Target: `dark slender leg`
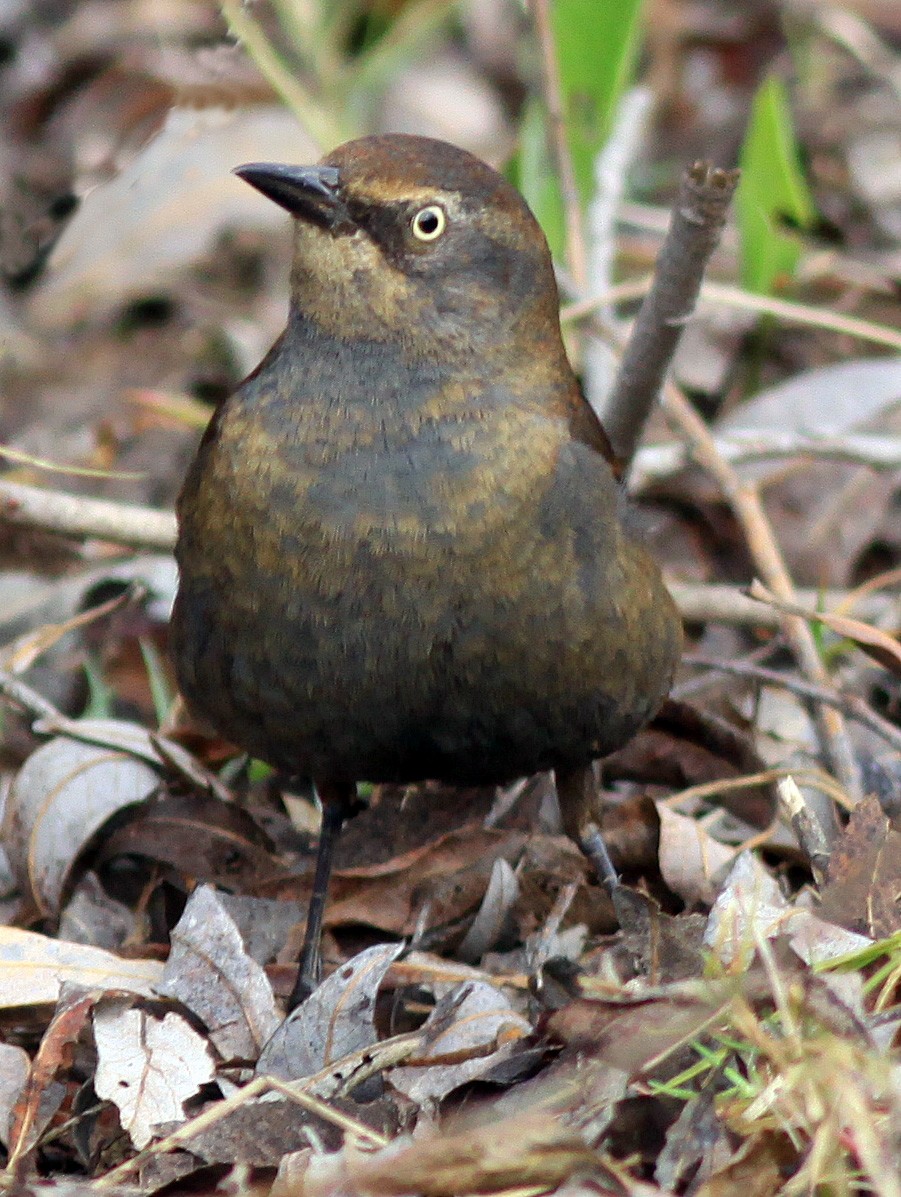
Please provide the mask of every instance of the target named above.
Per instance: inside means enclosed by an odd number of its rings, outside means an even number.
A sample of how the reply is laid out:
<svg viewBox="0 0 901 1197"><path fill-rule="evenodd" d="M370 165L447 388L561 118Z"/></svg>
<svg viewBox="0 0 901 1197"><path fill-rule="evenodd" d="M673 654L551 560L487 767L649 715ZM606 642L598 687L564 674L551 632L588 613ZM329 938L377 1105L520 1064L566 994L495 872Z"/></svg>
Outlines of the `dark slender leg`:
<svg viewBox="0 0 901 1197"><path fill-rule="evenodd" d="M591 764L568 771L558 770L554 773L564 828L567 833L579 846L595 868L601 882L612 896L620 883L597 823L598 789L594 771Z"/></svg>
<svg viewBox="0 0 901 1197"><path fill-rule="evenodd" d="M308 909L306 926L296 981L287 1006L291 1011L308 997L319 984L321 977L321 931L335 847L345 820L354 812L356 785L323 785L316 786L322 805L322 819L313 886Z"/></svg>
<svg viewBox="0 0 901 1197"><path fill-rule="evenodd" d="M595 823L589 823L583 829L578 843L582 850L594 867L599 879L615 902L616 891L621 884L619 877L611 860L607 846L599 829Z"/></svg>

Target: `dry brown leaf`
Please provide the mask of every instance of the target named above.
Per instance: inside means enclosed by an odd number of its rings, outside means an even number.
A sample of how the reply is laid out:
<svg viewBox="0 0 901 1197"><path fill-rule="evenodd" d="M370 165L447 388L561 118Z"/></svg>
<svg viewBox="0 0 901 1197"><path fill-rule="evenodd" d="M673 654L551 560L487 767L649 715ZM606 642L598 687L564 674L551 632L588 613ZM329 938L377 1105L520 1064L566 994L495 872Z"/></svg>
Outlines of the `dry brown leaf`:
<svg viewBox="0 0 901 1197"><path fill-rule="evenodd" d="M266 834L246 811L233 803L226 803L208 793L159 794L134 812L134 817L112 832L101 844L98 860L108 860L119 855L130 854L169 864L185 878L198 878L231 889L249 889L282 867Z"/></svg>
<svg viewBox="0 0 901 1197"><path fill-rule="evenodd" d="M784 1191L783 1186L786 1171L795 1163L796 1153L785 1136L772 1132L764 1132L744 1141L726 1166L702 1183L696 1191L696 1197L734 1197L738 1192L744 1197L768 1197Z"/></svg>
<svg viewBox="0 0 901 1197"><path fill-rule="evenodd" d="M264 971L247 953L236 925L210 885L202 885L192 891L181 918L171 933L172 948L158 992L179 1001L202 1021L222 1060L255 1060L278 1026L280 1019L271 985Z"/></svg>
<svg viewBox="0 0 901 1197"><path fill-rule="evenodd" d="M333 1197L336 1192L352 1197L357 1194L421 1194L425 1197L452 1197L468 1193L499 1193L509 1188L553 1188L578 1172L588 1170L597 1165L597 1156L576 1133L548 1114L534 1114L496 1121L492 1126L473 1129L451 1127L418 1137L402 1136L385 1148L374 1152L364 1150L355 1141L349 1141L341 1153L311 1156L300 1192L305 1197Z"/></svg>
<svg viewBox="0 0 901 1197"><path fill-rule="evenodd" d="M523 832L489 830L470 825L443 836L435 842L419 847L381 864L336 871L333 882L332 897L326 912L326 925L335 926L344 923L358 923L399 935L413 934L423 903L429 902L432 924L453 921L477 907L487 887L493 860L500 856L514 860L526 838Z"/></svg>
<svg viewBox="0 0 901 1197"><path fill-rule="evenodd" d="M712 908L703 942L711 948L725 965L731 965L737 959L751 957L758 938L770 938L782 932L790 908L776 881L754 854L746 850L738 856Z"/></svg>
<svg viewBox="0 0 901 1197"><path fill-rule="evenodd" d="M360 952L326 979L281 1025L264 1048L257 1065L257 1073L292 1080L311 1076L336 1061L374 1043L377 1038L374 1022L375 1003L378 990L391 965L404 948L402 944L379 944Z"/></svg>
<svg viewBox="0 0 901 1197"><path fill-rule="evenodd" d="M715 879L735 857L735 850L714 839L696 819L689 818L672 811L663 803L657 803L656 807L660 822L659 861L661 874L668 887L689 905L712 902L716 894Z"/></svg>
<svg viewBox="0 0 901 1197"><path fill-rule="evenodd" d="M158 1124L185 1121L184 1102L197 1093L200 1087L213 1079L215 1068L209 1043L180 1015L170 1011L162 1019L131 1005L128 1000L108 999L97 1005L93 1015L94 1035L99 1058L93 1085L98 1096L113 1103L118 1109L122 1126L139 1149L150 1141Z"/></svg>
<svg viewBox="0 0 901 1197"><path fill-rule="evenodd" d="M11 864L22 889L32 894L41 912L57 915L79 854L98 830L114 815L145 800L160 784L160 775L153 767L124 752L100 748L60 736L35 751L22 766L11 787L4 815L4 839Z"/></svg>
<svg viewBox="0 0 901 1197"><path fill-rule="evenodd" d="M266 205L230 173L233 167L247 161L313 161L320 156L287 109L274 105L234 110L171 108L160 131L112 181L97 187L87 195L55 247L44 279L29 297L28 314L36 326L50 329L101 315L135 295L171 281L172 271L200 256L224 227L231 224L273 228L283 222L283 215L271 205Z"/></svg>
<svg viewBox="0 0 901 1197"><path fill-rule="evenodd" d="M730 981L692 980L662 986L649 991L624 994L620 990L617 997L602 995L580 998L550 1016L547 1029L549 1034L570 1046L590 1051L592 1055L633 1077L677 1045L693 1037L723 1013L732 998L735 987Z"/></svg>
<svg viewBox="0 0 901 1197"><path fill-rule="evenodd" d="M71 1068L79 1037L88 1023L98 995L94 990L86 994L80 994L63 1003L51 1021L44 1034L28 1075L27 1083L13 1109L9 1127L10 1167L18 1161L34 1147L67 1096L66 1085L59 1077Z"/></svg>
<svg viewBox="0 0 901 1197"><path fill-rule="evenodd" d="M10 1132L13 1109L22 1098L30 1074L31 1062L28 1053L22 1048L14 1044L0 1043L0 1142L6 1148L10 1148Z"/></svg>
<svg viewBox="0 0 901 1197"><path fill-rule="evenodd" d="M901 929L901 832L895 829L874 797L868 797L856 806L831 855L819 911L823 919L877 939L886 938Z"/></svg>
<svg viewBox="0 0 901 1197"><path fill-rule="evenodd" d="M520 1041L532 1033L532 1026L514 1008L500 989L483 982L468 982L440 1001L421 1030L423 1049L418 1055L416 1066L397 1067L388 1075L391 1084L419 1105L440 1101L456 1088L485 1074L510 1055ZM455 1003L452 1020L448 1021L448 1009Z"/></svg>
<svg viewBox="0 0 901 1197"><path fill-rule="evenodd" d="M118 989L149 996L162 975L163 964L150 960L125 959L103 949L56 940L40 934L10 927L0 927L0 1009L56 1003L62 986L67 983L91 989Z"/></svg>

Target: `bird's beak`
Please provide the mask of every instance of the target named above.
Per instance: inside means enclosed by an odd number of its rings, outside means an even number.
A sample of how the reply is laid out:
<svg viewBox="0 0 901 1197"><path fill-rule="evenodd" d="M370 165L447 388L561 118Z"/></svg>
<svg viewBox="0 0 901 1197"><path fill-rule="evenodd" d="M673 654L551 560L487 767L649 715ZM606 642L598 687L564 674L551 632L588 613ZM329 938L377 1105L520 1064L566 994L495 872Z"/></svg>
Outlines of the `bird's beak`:
<svg viewBox="0 0 901 1197"><path fill-rule="evenodd" d="M250 163L235 168L234 173L296 217L316 224L330 231L336 232L340 227L352 225L348 210L338 191L339 173L337 168L328 166L299 166L270 163Z"/></svg>

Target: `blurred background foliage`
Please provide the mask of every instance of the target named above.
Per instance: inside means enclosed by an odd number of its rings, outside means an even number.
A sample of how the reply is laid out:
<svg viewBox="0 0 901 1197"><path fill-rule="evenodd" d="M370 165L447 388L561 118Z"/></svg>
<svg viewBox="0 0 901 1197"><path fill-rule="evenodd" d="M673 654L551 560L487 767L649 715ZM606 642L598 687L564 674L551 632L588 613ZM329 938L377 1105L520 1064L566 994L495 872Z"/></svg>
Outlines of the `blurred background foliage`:
<svg viewBox="0 0 901 1197"><path fill-rule="evenodd" d="M230 174L242 160L310 161L348 137L390 129L444 137L482 156L518 184L545 228L558 265L564 299L594 299L594 324L570 342L591 390L598 331L619 343L653 264L680 172L697 157L744 170L738 203L708 277L754 292L838 308L886 327L894 323L900 218L897 42L901 35L898 5L878 0L815 6L801 0L264 0L16 0L0 8L0 254L5 440L25 454L119 473L104 482L84 477L75 486L168 503L184 464L183 428L203 426L211 403L232 388L281 330L287 286L289 222ZM676 363L678 379L708 415L728 408L755 387L856 349L856 343L781 332L764 362L743 352L760 328L760 314L733 297L690 333ZM123 477L129 470L156 479L146 490Z"/></svg>

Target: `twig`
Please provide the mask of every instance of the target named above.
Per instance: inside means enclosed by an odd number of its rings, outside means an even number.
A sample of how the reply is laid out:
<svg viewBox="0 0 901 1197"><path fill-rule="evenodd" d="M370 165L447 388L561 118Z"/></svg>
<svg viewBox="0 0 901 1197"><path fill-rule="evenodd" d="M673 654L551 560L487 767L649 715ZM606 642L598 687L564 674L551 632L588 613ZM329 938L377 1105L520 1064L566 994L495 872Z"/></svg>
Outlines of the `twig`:
<svg viewBox="0 0 901 1197"><path fill-rule="evenodd" d="M776 610L748 597L745 589L725 584L692 584L670 581L668 587L678 606L683 619L691 623L717 622L729 625L775 630L782 628L782 621ZM859 617L877 625L894 626L901 622L901 598L887 594L865 596L858 602L854 602L857 592L841 590L816 591L806 588L796 590L795 595L799 604L831 613L845 610L847 604L852 603Z"/></svg>
<svg viewBox="0 0 901 1197"><path fill-rule="evenodd" d="M0 670L0 693L20 707L36 720L57 720L65 718L57 708L31 687L5 670Z"/></svg>
<svg viewBox="0 0 901 1197"><path fill-rule="evenodd" d="M593 316L606 307L621 303L633 302L644 298L650 289L654 276L650 274L640 278L630 279L607 287L590 297L577 298L562 305L559 318L564 325ZM575 286L570 278L562 278L557 280L564 297L576 294Z"/></svg>
<svg viewBox="0 0 901 1197"><path fill-rule="evenodd" d="M706 281L702 284L698 297L699 305L730 306L744 310L777 316L785 322L810 326L868 341L901 351L901 332L890 327L816 306L778 298L752 294L738 287L721 283ZM586 318L604 306L612 303L631 302L646 295L651 286L651 275L618 283L607 292L590 299L582 298L565 305L560 314L564 323Z"/></svg>
<svg viewBox="0 0 901 1197"><path fill-rule="evenodd" d="M171 550L175 542L176 526L174 514L140 506L83 497L69 493L50 491L2 479L0 483L0 521L80 537L90 537L119 544Z"/></svg>
<svg viewBox="0 0 901 1197"><path fill-rule="evenodd" d="M787 775L776 784L782 806L788 814L800 846L807 856L817 884L822 884L825 879L831 853L824 831L815 814L809 809L793 776Z"/></svg>
<svg viewBox="0 0 901 1197"><path fill-rule="evenodd" d="M790 775L801 779L804 784L830 796L838 803L847 803L844 791L830 775L820 770L795 768L773 768L750 774L746 774L693 785L676 792L659 801L659 805L672 809L676 809L690 802L704 801L715 798L721 799L730 792L758 787L769 787ZM766 837L772 830L772 822L753 837L756 841L761 836ZM722 802L723 809L729 808Z"/></svg>
<svg viewBox="0 0 901 1197"><path fill-rule="evenodd" d="M647 418L660 389L682 331L694 308L706 264L719 239L729 204L738 182L738 172L717 169L706 163L696 163L683 174L671 224L656 263L654 280L633 327L605 413L605 425L616 453L624 462L631 462Z"/></svg>
<svg viewBox="0 0 901 1197"><path fill-rule="evenodd" d="M803 457L837 461L866 466L875 470L892 470L901 468L901 436L850 433L839 436L819 436L800 432L764 429L732 432L713 438L720 455L731 465L786 458ZM690 450L682 443L667 443L641 447L636 454L630 482L634 490L677 474L690 463Z"/></svg>
<svg viewBox="0 0 901 1197"><path fill-rule="evenodd" d="M160 1156L178 1148L186 1148L192 1139L216 1125L243 1106L269 1092L274 1090L306 1109L309 1113L328 1121L376 1146L385 1146L385 1137L364 1124L329 1106L314 1096L302 1091L298 1085L287 1084L275 1078L263 1075L256 1077L221 1101L214 1103L157 1142L152 1144L93 1181L90 1187L96 1190L104 1190L121 1183L124 1178L141 1167L154 1156Z"/></svg>
<svg viewBox="0 0 901 1197"><path fill-rule="evenodd" d="M230 33L243 45L248 55L262 75L320 148L327 149L343 139L339 128L328 119L316 97L286 68L258 23L245 9L240 0L221 0L222 12L228 24Z"/></svg>
<svg viewBox="0 0 901 1197"><path fill-rule="evenodd" d="M184 748L160 733L148 732L136 724L117 724L102 721L73 719L66 716L34 689L5 669L0 669L0 695L24 710L32 718L32 729L36 735L63 736L120 753L127 753L156 767L165 765L191 782L199 790L210 793L225 803L231 803L232 796L225 785Z"/></svg>
<svg viewBox="0 0 901 1197"><path fill-rule="evenodd" d="M717 305L726 304L744 309L773 315L791 322L807 325L871 341L901 351L901 332L878 324L825 309L772 297L756 296L737 287L720 283L707 283L701 288L700 301Z"/></svg>
<svg viewBox="0 0 901 1197"><path fill-rule="evenodd" d="M544 97L547 109L550 136L558 173L563 201L566 236L567 265L577 291L583 294L586 284L586 255L580 199L572 159L567 142L563 95L551 22L549 0L532 0L532 10L541 56Z"/></svg>
<svg viewBox="0 0 901 1197"><path fill-rule="evenodd" d="M750 483L743 483L733 468L720 455L706 424L678 388L670 382L664 389L663 406L665 412L684 434L696 458L716 479L742 527L755 566L771 590L779 597L793 602L795 598L794 587L756 487ZM859 768L849 741L840 708L820 703L815 708L814 716L822 749L830 766L847 791L852 801L859 801L863 794ZM798 616L784 615L782 625L802 672L811 684L830 691L830 681L819 656L815 640L805 621Z"/></svg>
<svg viewBox="0 0 901 1197"><path fill-rule="evenodd" d="M682 430L696 458L717 480L743 529L754 564L774 594L791 602L795 599L795 589L755 486L742 480L719 453L707 426L675 384L670 383L664 388L663 411ZM840 710L821 704L815 711L815 722L823 751L835 773L854 802L863 796L860 772L850 744ZM805 676L811 684L830 691L829 679L821 661L810 629L798 615L785 615L782 620L786 636Z"/></svg>
<svg viewBox="0 0 901 1197"><path fill-rule="evenodd" d="M866 727L888 743L897 751L901 751L901 730L888 720L882 717L857 695L845 694L796 678L792 678L781 672L747 661L728 661L716 658L695 654L683 658L682 665L693 668L707 668L757 681L764 684L782 687L801 698L831 707Z"/></svg>
<svg viewBox="0 0 901 1197"><path fill-rule="evenodd" d="M550 957L558 934L563 921L570 908L579 888L578 882L572 881L562 886L544 923L534 941L534 948L529 954L529 970L535 973Z"/></svg>
<svg viewBox="0 0 901 1197"><path fill-rule="evenodd" d="M897 98L901 98L901 67L895 50L874 32L871 26L854 13L844 11L837 5L826 5L812 9L811 16L825 34L833 39L847 51L863 66L891 87Z"/></svg>

